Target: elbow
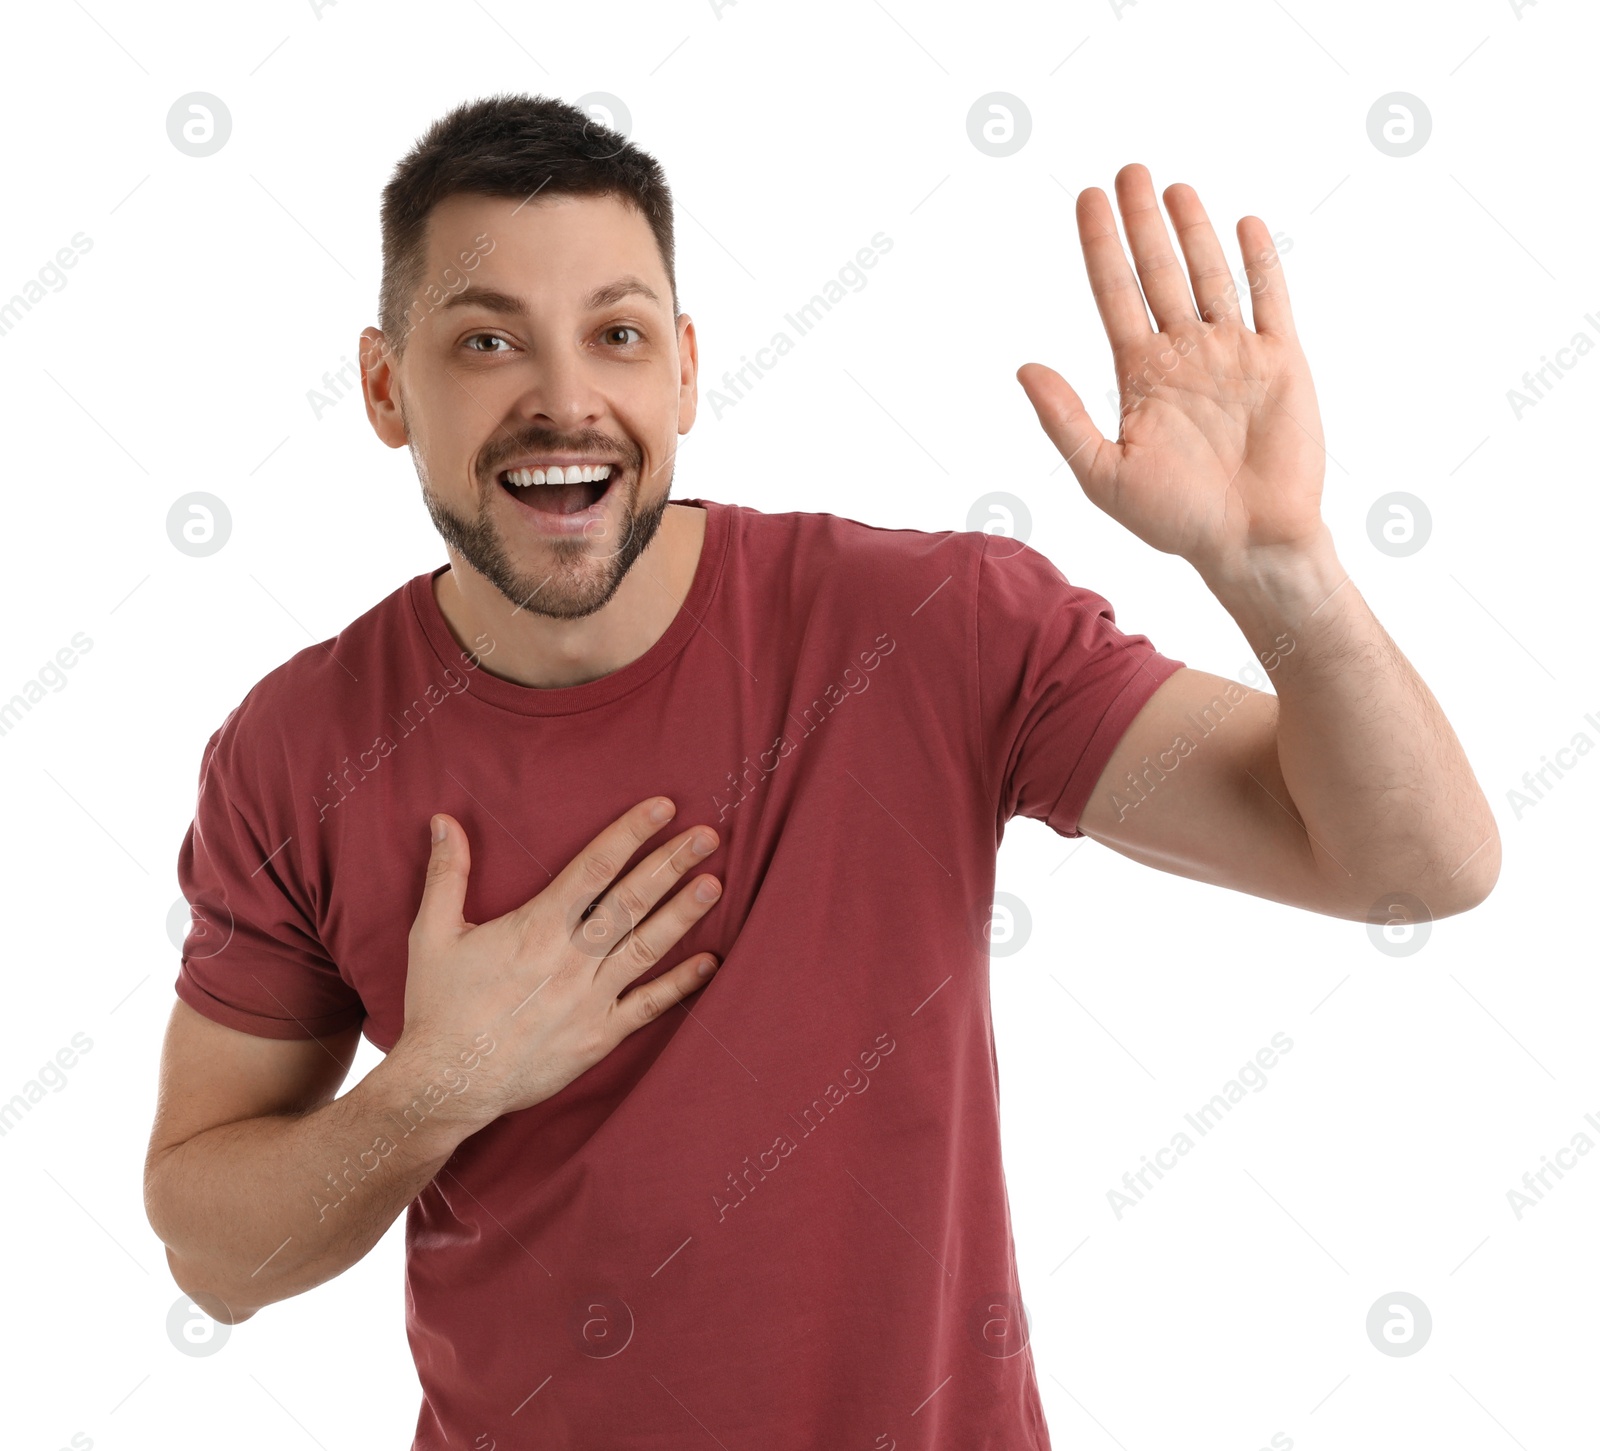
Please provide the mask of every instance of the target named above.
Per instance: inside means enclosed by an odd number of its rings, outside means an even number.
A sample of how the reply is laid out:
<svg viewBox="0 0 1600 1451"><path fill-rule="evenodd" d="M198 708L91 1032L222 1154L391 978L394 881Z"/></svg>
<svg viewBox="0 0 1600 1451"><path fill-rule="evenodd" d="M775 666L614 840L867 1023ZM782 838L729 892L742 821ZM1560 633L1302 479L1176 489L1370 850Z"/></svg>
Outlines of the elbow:
<svg viewBox="0 0 1600 1451"><path fill-rule="evenodd" d="M1498 831L1492 823L1477 847L1463 857L1459 842L1414 844L1403 853L1367 861L1346 870L1337 885L1329 881L1332 905L1322 908L1330 914L1367 922L1369 926L1401 928L1459 915L1478 907L1491 895L1501 872L1501 846Z"/></svg>
<svg viewBox="0 0 1600 1451"><path fill-rule="evenodd" d="M1428 868L1395 872L1392 865L1382 876L1392 885L1379 894L1369 895L1359 908L1369 924L1432 921L1463 914L1481 905L1491 894L1500 876L1501 850L1498 830L1491 824L1487 837L1463 860L1458 849L1448 845L1428 852ZM1369 890L1377 872L1366 877ZM1394 882L1404 883L1395 889Z"/></svg>
<svg viewBox="0 0 1600 1451"><path fill-rule="evenodd" d="M1455 869L1440 889L1443 900L1443 910L1435 914L1440 916L1460 914L1481 905L1491 894L1499 878L1501 866L1501 843L1497 827L1491 821L1488 834L1470 856Z"/></svg>
<svg viewBox="0 0 1600 1451"><path fill-rule="evenodd" d="M214 1277L205 1273L173 1247L183 1238L181 1225L168 1207L160 1172L163 1154L152 1152L146 1163L143 1188L144 1204L147 1220L163 1246L170 1273L178 1288L206 1315L221 1324L236 1324L251 1317L261 1306L243 1304L236 1292L230 1299L221 1293Z"/></svg>
<svg viewBox="0 0 1600 1451"><path fill-rule="evenodd" d="M166 1258L174 1281L195 1306L217 1323L228 1325L238 1324L254 1315L260 1307L243 1305L225 1298L206 1282L204 1278L196 1274L193 1267L181 1259L170 1246L165 1246Z"/></svg>
<svg viewBox="0 0 1600 1451"><path fill-rule="evenodd" d="M1498 879L1498 868L1495 872L1476 878L1463 890L1457 912L1464 912L1479 906L1490 896Z"/></svg>

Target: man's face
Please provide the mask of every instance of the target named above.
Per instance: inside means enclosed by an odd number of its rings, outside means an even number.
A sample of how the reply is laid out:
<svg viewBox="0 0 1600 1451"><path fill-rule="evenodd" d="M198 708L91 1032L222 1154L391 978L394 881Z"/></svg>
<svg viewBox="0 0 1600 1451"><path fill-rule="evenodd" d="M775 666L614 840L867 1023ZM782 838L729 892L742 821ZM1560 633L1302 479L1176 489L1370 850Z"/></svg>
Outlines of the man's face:
<svg viewBox="0 0 1600 1451"><path fill-rule="evenodd" d="M409 443L431 517L444 540L515 606L550 617L579 618L603 607L656 532L668 504L677 438L694 422L696 354L692 322L673 318L670 286L650 227L640 214L615 197L536 197L531 201L458 194L443 201L428 217L428 264L408 315L404 357L391 372L377 361L375 328L362 335L369 415L386 443ZM605 479L565 482L569 468L610 468ZM549 483L553 466L561 468L563 483Z"/></svg>

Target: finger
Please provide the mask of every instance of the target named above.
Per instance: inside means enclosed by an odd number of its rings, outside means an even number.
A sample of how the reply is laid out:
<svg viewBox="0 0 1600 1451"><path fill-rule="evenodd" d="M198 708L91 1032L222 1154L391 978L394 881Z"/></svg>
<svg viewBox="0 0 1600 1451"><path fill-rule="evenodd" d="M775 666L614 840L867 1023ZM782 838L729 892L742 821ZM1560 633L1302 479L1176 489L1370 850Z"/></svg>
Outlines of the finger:
<svg viewBox="0 0 1600 1451"><path fill-rule="evenodd" d="M1143 297L1119 239L1108 199L1099 188L1088 188L1079 194L1076 206L1077 224L1090 285L1113 351L1142 346L1153 333Z"/></svg>
<svg viewBox="0 0 1600 1451"><path fill-rule="evenodd" d="M660 900L719 845L716 832L708 826L701 826L685 831L650 854L598 898L574 928L574 943L597 960L619 950L631 933L636 933ZM656 948L654 962L671 942L661 940L658 931L649 938Z"/></svg>
<svg viewBox="0 0 1600 1451"><path fill-rule="evenodd" d="M665 959L694 925L721 899L722 885L714 876L703 874L637 923L610 952L597 951L594 955L600 959L595 982L613 997Z"/></svg>
<svg viewBox="0 0 1600 1451"><path fill-rule="evenodd" d="M1114 179L1119 207L1145 298L1159 330L1170 332L1199 321L1192 296L1174 250L1157 202L1149 170L1141 164L1133 163L1123 167Z"/></svg>
<svg viewBox="0 0 1600 1451"><path fill-rule="evenodd" d="M433 840L420 905L412 930L412 936L428 941L445 940L464 928L464 904L470 869L470 855L465 832L451 816L441 813L430 819L430 840L435 830L443 828L443 840Z"/></svg>
<svg viewBox="0 0 1600 1451"><path fill-rule="evenodd" d="M639 846L656 833L675 812L675 806L664 798L653 797L637 804L588 842L546 888L518 910L529 912L538 900L548 896L561 906L569 932L573 930L613 882ZM652 813L664 803L667 814L658 821Z"/></svg>
<svg viewBox="0 0 1600 1451"><path fill-rule="evenodd" d="M1257 333L1293 335L1295 330L1282 265L1266 224L1259 218L1248 216L1238 221L1237 232L1251 293L1252 322Z"/></svg>
<svg viewBox="0 0 1600 1451"><path fill-rule="evenodd" d="M1195 190L1186 184L1172 184L1163 195L1186 261L1194 298L1198 301L1201 319L1212 322L1240 319L1241 313L1238 292L1222 247Z"/></svg>
<svg viewBox="0 0 1600 1451"><path fill-rule="evenodd" d="M1030 363L1019 368L1016 376L1034 407L1041 426L1068 463L1081 484L1086 486L1098 479L1115 460L1119 446L1106 440L1084 408L1081 399L1060 374L1042 364Z"/></svg>
<svg viewBox="0 0 1600 1451"><path fill-rule="evenodd" d="M616 999L610 1008L608 1021L611 1025L613 1046L624 1037L659 1017L669 1008L681 1002L705 985L720 964L712 954L696 954L696 956Z"/></svg>

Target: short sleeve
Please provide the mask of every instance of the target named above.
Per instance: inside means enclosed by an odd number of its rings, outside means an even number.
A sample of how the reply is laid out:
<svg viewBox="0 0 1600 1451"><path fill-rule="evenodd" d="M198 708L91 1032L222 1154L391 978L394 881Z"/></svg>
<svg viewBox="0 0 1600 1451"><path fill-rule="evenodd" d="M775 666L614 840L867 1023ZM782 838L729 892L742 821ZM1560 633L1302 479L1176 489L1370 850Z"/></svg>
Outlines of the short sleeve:
<svg viewBox="0 0 1600 1451"><path fill-rule="evenodd" d="M292 877L298 854L293 840L274 840L255 824L262 816L242 783L263 780L262 771L241 769L240 758L248 753L231 726L234 716L209 740L203 756L195 814L178 855L178 880L191 912L175 988L179 999L219 1024L261 1037L290 1040L327 1036L364 1020L364 1005L323 949Z"/></svg>
<svg viewBox="0 0 1600 1451"><path fill-rule="evenodd" d="M1050 560L1029 546L1003 536L986 535L979 569L976 607L980 724L997 794L998 826L1018 814L1041 820L1062 836L1081 837L1079 822L1093 788L1123 733L1155 690L1185 663L1161 654L1146 636L1119 630L1109 601L1091 590L1070 584Z"/></svg>

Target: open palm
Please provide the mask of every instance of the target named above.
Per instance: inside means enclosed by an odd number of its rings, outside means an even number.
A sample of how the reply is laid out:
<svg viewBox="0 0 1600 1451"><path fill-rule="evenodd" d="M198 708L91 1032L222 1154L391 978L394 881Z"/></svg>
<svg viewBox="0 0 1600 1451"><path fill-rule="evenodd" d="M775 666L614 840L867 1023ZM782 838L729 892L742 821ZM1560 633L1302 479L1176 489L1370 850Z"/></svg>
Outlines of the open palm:
<svg viewBox="0 0 1600 1451"><path fill-rule="evenodd" d="M1187 263L1188 280L1178 266L1146 167L1132 163L1117 174L1116 189L1137 271L1135 280L1104 193L1092 187L1078 197L1077 222L1088 274L1111 347L1121 394L1121 435L1110 441L1095 426L1074 389L1049 367L1030 362L1017 375L1050 439L1063 454L1090 500L1156 549L1181 555L1204 573L1238 567L1255 554L1308 544L1322 528L1319 508L1325 456L1313 384L1293 324L1281 268L1265 223L1251 216L1239 221L1238 238L1246 263L1253 327L1247 321L1221 247L1194 189L1178 184L1163 194Z"/></svg>

